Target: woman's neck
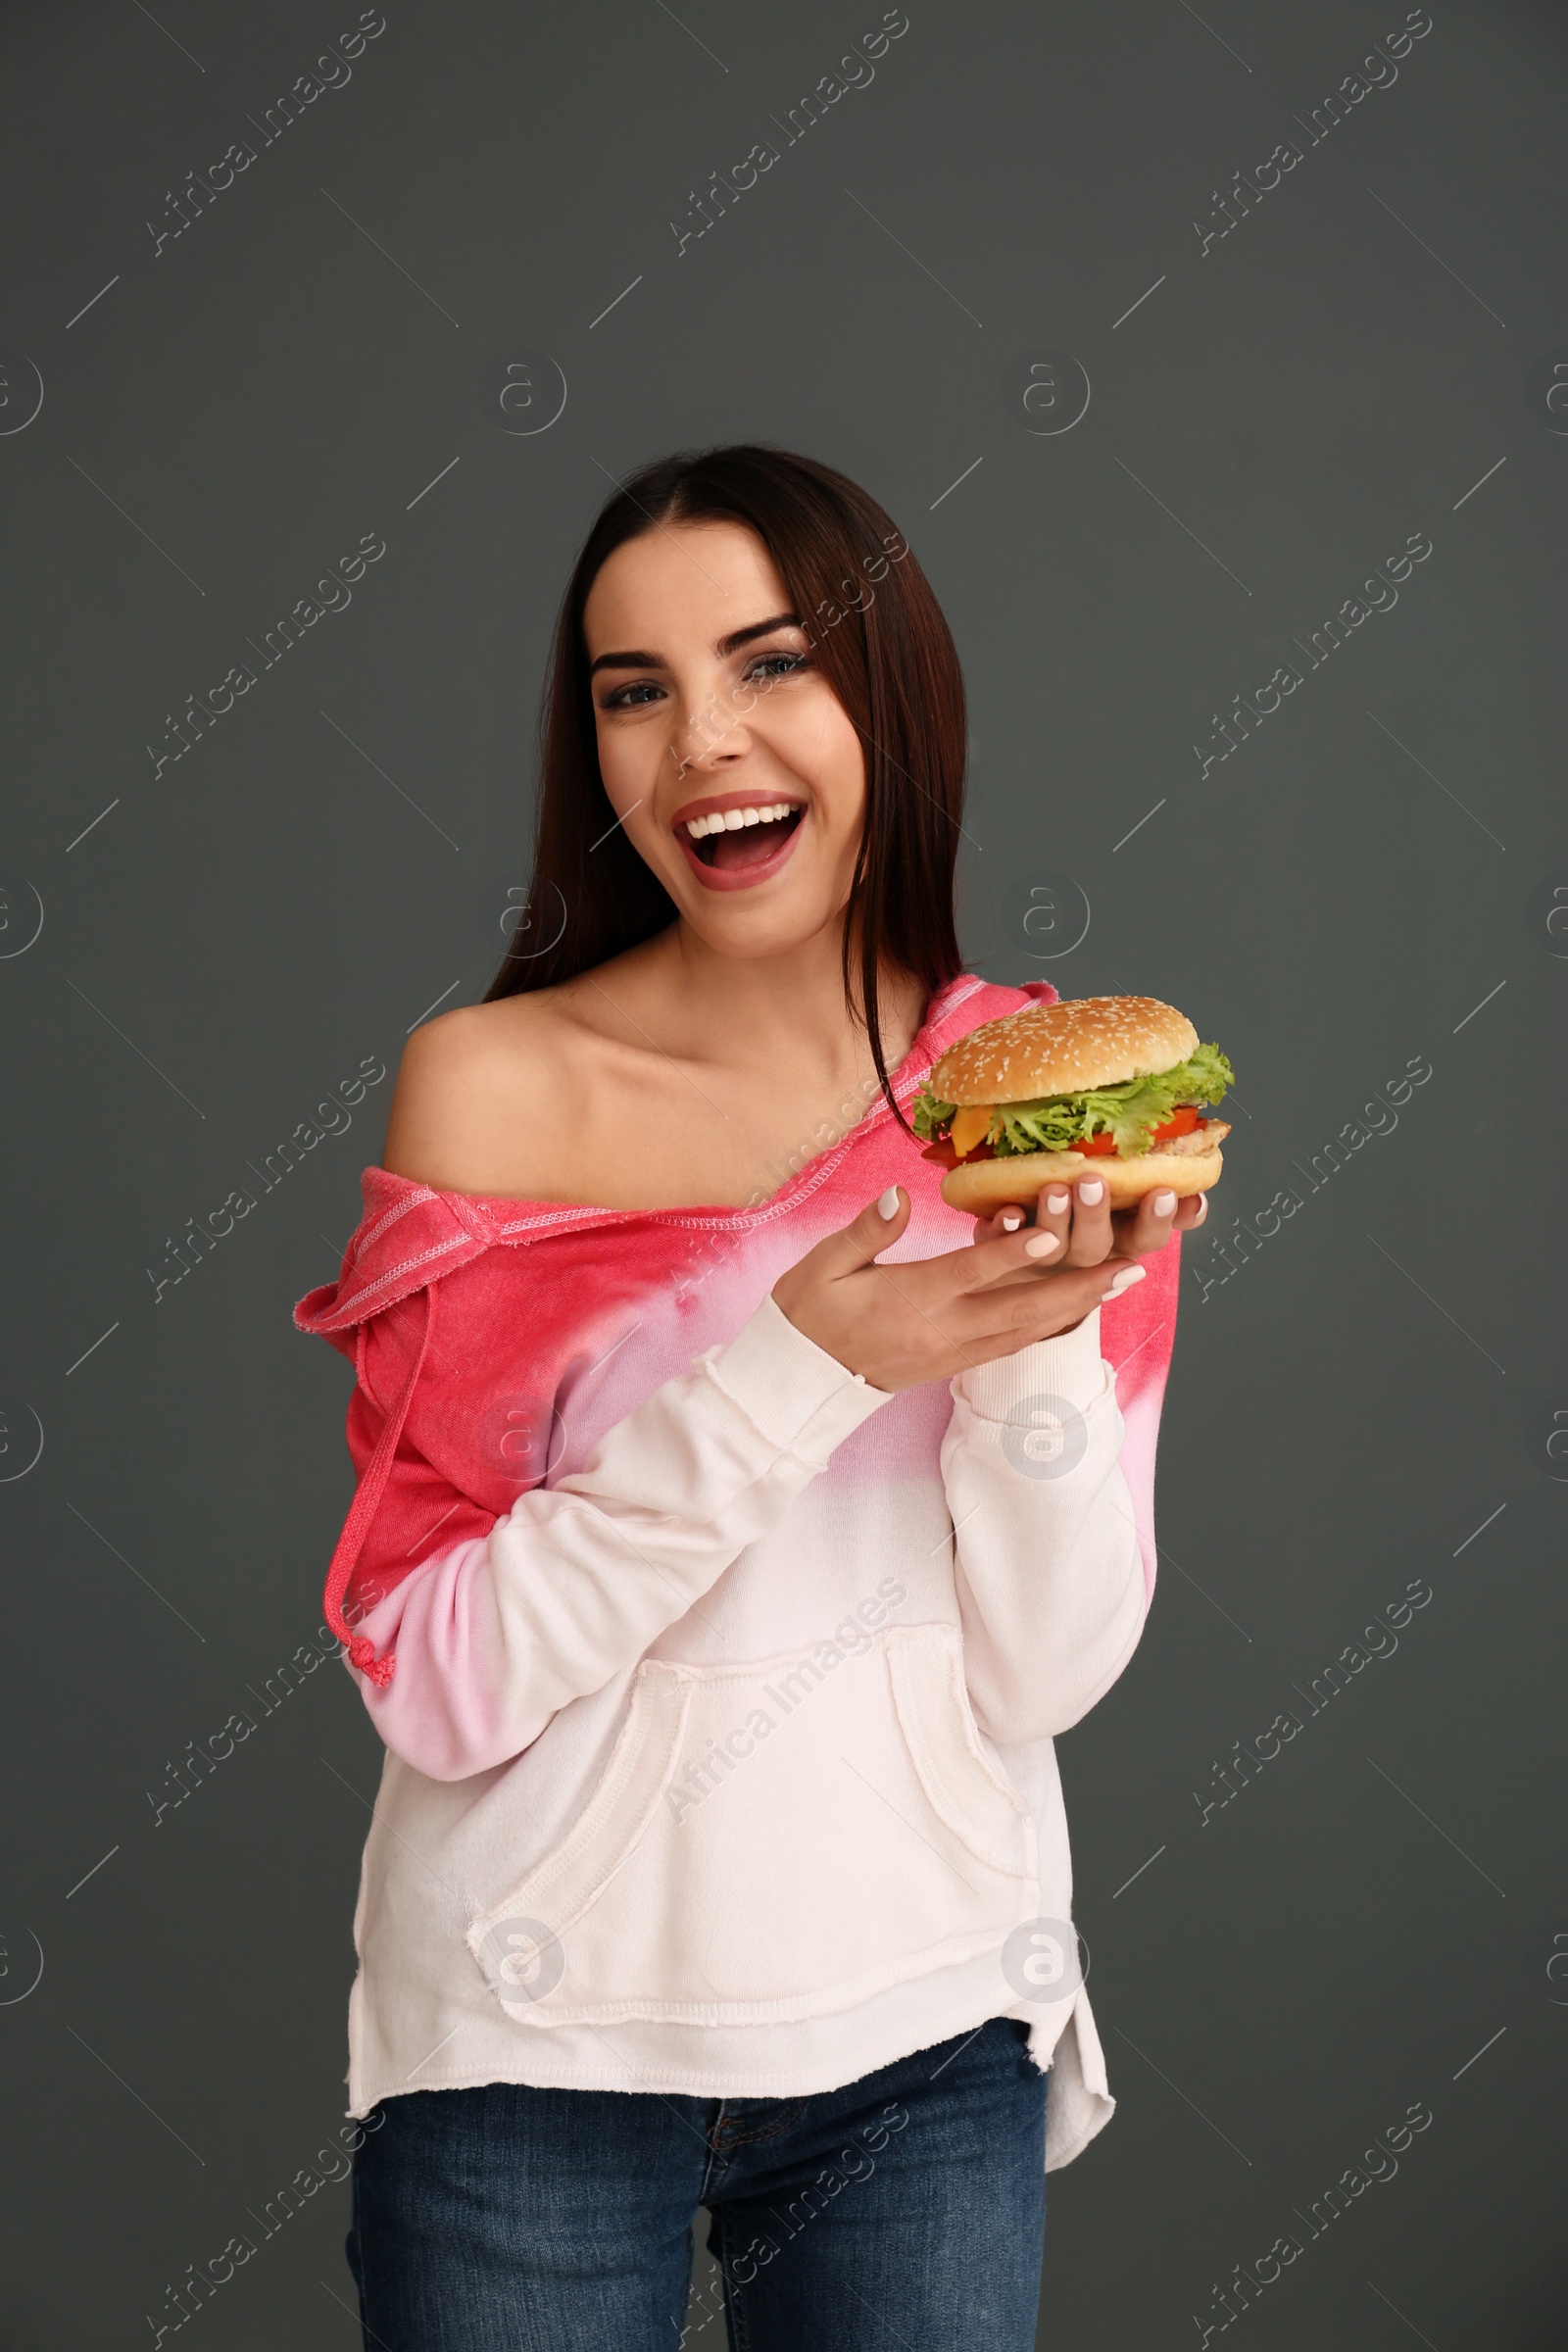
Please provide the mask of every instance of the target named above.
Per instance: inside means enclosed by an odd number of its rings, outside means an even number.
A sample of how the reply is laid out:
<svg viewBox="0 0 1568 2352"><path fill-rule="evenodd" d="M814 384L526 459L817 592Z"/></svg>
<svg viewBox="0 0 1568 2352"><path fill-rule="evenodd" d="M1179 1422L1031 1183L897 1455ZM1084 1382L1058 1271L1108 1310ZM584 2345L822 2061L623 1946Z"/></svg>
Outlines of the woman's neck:
<svg viewBox="0 0 1568 2352"><path fill-rule="evenodd" d="M841 930L831 928L778 956L740 958L716 953L681 922L609 968L604 981L633 1016L655 1015L648 1025L665 1051L736 1069L771 1068L790 1083L831 1085L872 1067L866 1028L846 1002ZM884 968L877 996L884 1059L890 1071L906 1056L924 1015L926 992L918 979Z"/></svg>

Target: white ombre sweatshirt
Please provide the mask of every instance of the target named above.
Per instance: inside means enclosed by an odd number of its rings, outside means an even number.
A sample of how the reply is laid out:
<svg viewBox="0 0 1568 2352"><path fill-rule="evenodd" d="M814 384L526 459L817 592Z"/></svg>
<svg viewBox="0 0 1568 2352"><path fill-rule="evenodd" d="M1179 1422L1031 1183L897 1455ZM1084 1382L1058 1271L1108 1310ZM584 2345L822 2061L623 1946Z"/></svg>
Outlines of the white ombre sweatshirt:
<svg viewBox="0 0 1568 2352"><path fill-rule="evenodd" d="M356 1676L388 1753L362 1874L350 2029L350 2112L403 2091L501 2082L720 2096L797 2095L835 2087L1001 2014L1028 2019L1036 2062L1053 2066L1047 2167L1067 2163L1110 2116L1104 2062L1072 1946L1070 1852L1053 1743L1108 1690L1137 1644L1153 1580L1152 1483L1158 1412L1173 1339L1179 1244L1148 1262L1150 1278L1065 1335L956 1378L890 1396L865 1385L793 1327L768 1295L783 1271L895 1181L911 1194L914 1214L887 1263L966 1245L973 1226L941 1202L939 1177L882 1104L757 1207L616 1212L439 1192L372 1168L340 1279L302 1300L295 1318L356 1360L348 1434L362 1482L328 1583L329 1613L346 1599ZM941 993L894 1085L904 1104L959 1034L1040 996L961 978Z"/></svg>

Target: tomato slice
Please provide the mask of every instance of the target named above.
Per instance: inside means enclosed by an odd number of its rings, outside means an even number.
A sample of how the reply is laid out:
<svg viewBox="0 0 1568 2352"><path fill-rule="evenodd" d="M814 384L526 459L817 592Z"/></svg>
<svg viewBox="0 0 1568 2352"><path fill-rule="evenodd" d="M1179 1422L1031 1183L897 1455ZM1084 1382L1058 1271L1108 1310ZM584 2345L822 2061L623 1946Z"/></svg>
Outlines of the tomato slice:
<svg viewBox="0 0 1568 2352"><path fill-rule="evenodd" d="M1196 1105L1184 1104L1177 1107L1169 1118L1151 1130L1151 1142L1154 1146L1194 1131L1200 1123L1200 1114ZM1120 1155L1113 1138L1108 1133L1099 1133L1077 1140L1069 1149L1089 1156Z"/></svg>
<svg viewBox="0 0 1568 2352"><path fill-rule="evenodd" d="M996 1156L993 1147L985 1142L978 1145L969 1152L961 1156L956 1152L950 1137L945 1136L922 1149L921 1157L949 1170L967 1162Z"/></svg>
<svg viewBox="0 0 1568 2352"><path fill-rule="evenodd" d="M1192 1104L1183 1104L1178 1106L1169 1119L1152 1131L1153 1140L1157 1142L1194 1132L1200 1123L1200 1113L1198 1107Z"/></svg>

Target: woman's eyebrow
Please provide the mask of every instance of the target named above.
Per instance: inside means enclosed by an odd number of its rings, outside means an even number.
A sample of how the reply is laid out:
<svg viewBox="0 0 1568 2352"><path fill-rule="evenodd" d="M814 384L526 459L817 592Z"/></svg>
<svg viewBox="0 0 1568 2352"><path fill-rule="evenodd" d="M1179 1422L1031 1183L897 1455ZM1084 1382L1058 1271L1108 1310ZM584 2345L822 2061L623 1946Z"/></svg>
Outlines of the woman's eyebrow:
<svg viewBox="0 0 1568 2352"><path fill-rule="evenodd" d="M794 612L785 612L749 625L716 642L714 650L721 658L726 658L749 643L780 628L802 625ZM661 655L639 650L605 652L591 662L589 676L610 668L640 669L662 668L667 665Z"/></svg>
<svg viewBox="0 0 1568 2352"><path fill-rule="evenodd" d="M596 658L590 665L590 677L607 668L657 668L664 666L662 656L636 650L620 652L608 652Z"/></svg>
<svg viewBox="0 0 1568 2352"><path fill-rule="evenodd" d="M727 657L756 639L783 627L801 626L798 616L793 612L785 612L755 623L736 631L717 642L714 650L722 657Z"/></svg>

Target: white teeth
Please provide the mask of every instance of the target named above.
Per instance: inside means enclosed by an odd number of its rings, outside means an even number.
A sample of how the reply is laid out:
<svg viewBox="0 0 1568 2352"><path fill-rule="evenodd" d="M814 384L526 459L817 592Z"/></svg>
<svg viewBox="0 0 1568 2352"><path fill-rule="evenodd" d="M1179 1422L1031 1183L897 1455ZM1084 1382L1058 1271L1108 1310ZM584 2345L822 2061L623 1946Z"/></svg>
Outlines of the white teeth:
<svg viewBox="0 0 1568 2352"><path fill-rule="evenodd" d="M695 841L720 831L741 829L755 824L782 821L795 812L795 805L786 802L760 808L734 808L712 812L686 821L686 829L689 838Z"/></svg>

